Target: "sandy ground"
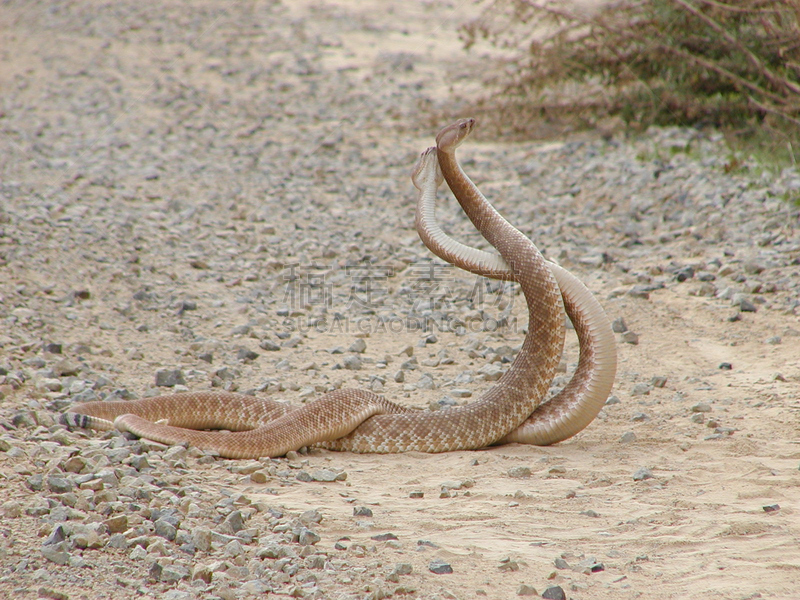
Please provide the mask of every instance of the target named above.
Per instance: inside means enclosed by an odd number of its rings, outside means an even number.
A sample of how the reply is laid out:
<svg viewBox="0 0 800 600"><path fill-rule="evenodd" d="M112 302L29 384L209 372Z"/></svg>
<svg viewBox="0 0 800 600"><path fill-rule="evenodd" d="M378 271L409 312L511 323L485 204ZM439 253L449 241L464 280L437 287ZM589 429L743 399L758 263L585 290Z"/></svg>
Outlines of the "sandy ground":
<svg viewBox="0 0 800 600"><path fill-rule="evenodd" d="M377 328L375 316L408 315L426 298L419 267L432 264L413 230L413 190L408 177L416 156L460 110L488 63L480 48L462 52L456 29L474 7L445 2L207 2L183 3L5 3L0 10L0 173L3 189L0 209L0 344L2 432L23 453L0 453L0 490L24 509L50 493L26 488L27 476L60 470L37 443L54 435L56 414L89 385L116 397L151 395L159 368L181 368L189 390L220 386L300 402L341 385L376 389L391 399L425 406L447 395L459 373L477 373L487 358L469 353L469 339L482 347L519 346L523 326L462 336L437 330L437 342L425 344L426 332ZM800 366L797 209L773 200L726 230L717 219L677 227L655 202L638 206L644 246L622 244L629 214L613 209L641 202L606 186L558 192L583 183L579 164L598 159L576 140L520 144L480 138L464 148L465 167L513 222L588 283L613 319L623 318L640 343L620 343L616 399L584 433L553 447L510 446L440 455L351 455L314 450L277 466L343 470L346 482L304 483L279 473L261 485L236 472L235 461L191 462L182 482L209 504L234 492L294 514L315 508L323 515L316 547L327 556L344 556L333 578L320 580L317 598L513 598L524 583L539 592L559 584L570 598L798 598L800 587L798 402ZM71 598L155 598L176 587L195 597L225 597L218 587L146 581L147 563L111 547L81 552L88 567L57 566L39 554L49 520L8 509L0 526L0 595L25 599L60 592ZM697 282L677 283L668 266L694 264L703 271L714 258L718 292L728 280L756 297L758 312L742 312L721 294L698 293ZM643 170L674 159L658 156L658 142L620 140L608 148ZM715 173L703 185L728 179L720 163L699 154L679 155L683 169ZM335 346L347 350L358 338L367 341L361 370L344 370ZM484 285L450 269L445 280L455 298ZM784 184L752 173L735 175L740 193ZM448 228L473 244L479 241L448 200ZM319 331L302 325L334 312L342 315L345 329ZM506 308L511 292L494 289L484 305L490 315ZM402 589L385 575L396 562L414 566ZM409 345L421 365L395 382ZM61 444L76 453L93 439L74 432ZM65 359L80 362L78 376L51 371ZM478 379L457 385L478 395L492 384ZM632 286L657 282L647 298L627 294ZM264 339L280 345L296 337L301 341L275 352L262 350ZM701 242L685 233L704 227L720 231ZM451 564L452 575L428 571L435 558ZM620 166L620 191L639 175ZM456 300L451 309L466 319L474 308ZM373 517L353 517L353 506L370 507ZM530 467L530 477L511 477L509 468ZM241 347L259 353L255 360L239 360ZM62 344L62 355L45 351L47 343ZM575 361L576 343L570 339L567 365ZM398 541L371 540L390 531ZM309 277L322 273L329 277L316 286ZM428 372L434 388L417 384ZM524 320L518 297L512 313ZM345 536L350 550L333 548ZM652 179L650 193L667 183ZM593 260L606 251L614 261ZM650 478L633 478L644 467Z"/></svg>

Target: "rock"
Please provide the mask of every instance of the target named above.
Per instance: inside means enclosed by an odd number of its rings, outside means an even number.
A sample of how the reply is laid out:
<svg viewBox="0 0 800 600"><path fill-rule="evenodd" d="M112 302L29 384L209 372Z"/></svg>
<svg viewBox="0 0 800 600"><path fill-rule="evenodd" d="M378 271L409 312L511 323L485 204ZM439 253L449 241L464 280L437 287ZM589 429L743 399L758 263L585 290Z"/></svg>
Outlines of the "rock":
<svg viewBox="0 0 800 600"><path fill-rule="evenodd" d="M220 529L224 533L234 534L240 531L244 528L244 518L240 510L234 510L226 517Z"/></svg>
<svg viewBox="0 0 800 600"><path fill-rule="evenodd" d="M202 551L207 552L211 549L213 534L207 527L200 526L194 528L192 531L192 542L197 549Z"/></svg>
<svg viewBox="0 0 800 600"><path fill-rule="evenodd" d="M450 574L454 572L450 564L442 560L437 559L430 562L429 566L429 570L433 573L438 574Z"/></svg>
<svg viewBox="0 0 800 600"><path fill-rule="evenodd" d="M348 352L356 353L361 354L365 352L367 347L365 340L362 338L358 338L352 343L348 349Z"/></svg>
<svg viewBox="0 0 800 600"><path fill-rule="evenodd" d="M650 286L642 285L635 285L627 291L628 295L635 298L649 299L649 294L652 289Z"/></svg>
<svg viewBox="0 0 800 600"><path fill-rule="evenodd" d="M240 541L235 539L228 542L223 549L223 554L229 557L234 558L243 554L244 553L244 549Z"/></svg>
<svg viewBox="0 0 800 600"><path fill-rule="evenodd" d="M48 488L52 493L61 494L71 492L75 486L69 479L52 475L47 478L47 484Z"/></svg>
<svg viewBox="0 0 800 600"><path fill-rule="evenodd" d="M268 479L267 474L263 471L257 471L250 474L250 480L254 483L258 484L262 484L266 483Z"/></svg>
<svg viewBox="0 0 800 600"><path fill-rule="evenodd" d="M72 456L63 462L61 466L64 471L77 474L81 473L87 465L87 461L83 458L79 456Z"/></svg>
<svg viewBox="0 0 800 600"><path fill-rule="evenodd" d="M652 470L646 467L641 467L634 472L633 477L634 481L640 481L649 479L653 478Z"/></svg>
<svg viewBox="0 0 800 600"><path fill-rule="evenodd" d="M63 542L56 545L45 545L41 547L41 552L45 559L58 565L67 565L70 561L70 556L66 548L66 543Z"/></svg>
<svg viewBox="0 0 800 600"><path fill-rule="evenodd" d="M612 322L612 330L616 333L623 333L629 330L623 318L619 317Z"/></svg>
<svg viewBox="0 0 800 600"><path fill-rule="evenodd" d="M712 408L709 404L700 402L691 407L691 411L694 413L707 413L712 411Z"/></svg>
<svg viewBox="0 0 800 600"><path fill-rule="evenodd" d="M499 380L502 376L504 371L501 367L493 363L490 363L478 369L479 378L488 381L495 381Z"/></svg>
<svg viewBox="0 0 800 600"><path fill-rule="evenodd" d="M533 596L537 595L537 591L531 586L525 584L521 584L517 589L517 596Z"/></svg>
<svg viewBox="0 0 800 600"><path fill-rule="evenodd" d="M259 344L260 348L266 351L273 352L278 351L281 349L280 345L268 339L263 339Z"/></svg>
<svg viewBox="0 0 800 600"><path fill-rule="evenodd" d="M514 572L519 571L520 567L517 561L513 560L509 557L504 557L506 558L501 559L498 569L502 572Z"/></svg>
<svg viewBox="0 0 800 600"><path fill-rule="evenodd" d="M667 376L655 376L651 378L650 385L654 388L664 388L668 380Z"/></svg>
<svg viewBox="0 0 800 600"><path fill-rule="evenodd" d="M155 529L154 530L155 534L168 540L174 541L177 531L176 527L174 525L163 519L158 519L154 524Z"/></svg>
<svg viewBox="0 0 800 600"><path fill-rule="evenodd" d="M436 388L436 384L434 382L432 377L426 373L423 373L416 385L417 389L424 390L431 390Z"/></svg>
<svg viewBox="0 0 800 600"><path fill-rule="evenodd" d="M742 266L746 274L759 274L766 269L762 264L756 261L752 260L746 260Z"/></svg>
<svg viewBox="0 0 800 600"><path fill-rule="evenodd" d="M94 549L101 548L103 545L97 527L85 526L73 532L71 539L76 547L82 549Z"/></svg>
<svg viewBox="0 0 800 600"><path fill-rule="evenodd" d="M734 305L738 307L741 312L756 312L757 308L753 302L747 298L742 295L735 295L734 298Z"/></svg>
<svg viewBox="0 0 800 600"><path fill-rule="evenodd" d="M155 379L155 385L158 387L173 387L177 385L185 385L186 382L183 373L180 369L161 369L156 372Z"/></svg>
<svg viewBox="0 0 800 600"><path fill-rule="evenodd" d="M302 523L308 525L321 523L323 519L323 515L319 511L315 510L307 510L302 513L297 519Z"/></svg>
<svg viewBox="0 0 800 600"><path fill-rule="evenodd" d="M367 507L362 506L358 507L353 507L353 516L373 517L373 511Z"/></svg>
<svg viewBox="0 0 800 600"><path fill-rule="evenodd" d="M119 533L115 533L110 536L108 541L106 545L111 548L127 550L130 544L124 534Z"/></svg>
<svg viewBox="0 0 800 600"><path fill-rule="evenodd" d="M649 384L645 383L638 383L634 385L634 386L631 392L631 396L636 396L649 395L652 388Z"/></svg>
<svg viewBox="0 0 800 600"><path fill-rule="evenodd" d="M605 570L604 563L598 562L595 558L591 557L583 560L579 562L575 569L575 570L584 574L588 574L601 572Z"/></svg>
<svg viewBox="0 0 800 600"><path fill-rule="evenodd" d="M344 368L348 370L360 370L362 367L362 360L356 355L348 355L344 357L343 362Z"/></svg>
<svg viewBox="0 0 800 600"><path fill-rule="evenodd" d="M78 375L83 368L83 364L81 362L69 359L63 359L55 364L53 367L53 371L57 377L73 377Z"/></svg>
<svg viewBox="0 0 800 600"><path fill-rule="evenodd" d="M694 277L695 271L692 266L687 265L678 269L674 272L675 278L678 282L683 282Z"/></svg>
<svg viewBox="0 0 800 600"><path fill-rule="evenodd" d="M22 506L19 502L15 501L8 501L2 504L2 510L3 516L7 519L14 519L23 515Z"/></svg>
<svg viewBox="0 0 800 600"><path fill-rule="evenodd" d="M319 542L321 538L314 532L309 529L304 527L300 530L298 538L298 543L304 546L313 545Z"/></svg>
<svg viewBox="0 0 800 600"><path fill-rule="evenodd" d="M529 467L521 466L511 467L508 471L508 476L514 478L527 478L531 476L531 470Z"/></svg>
<svg viewBox="0 0 800 600"><path fill-rule="evenodd" d="M278 559L287 556L287 547L276 543L270 543L257 550L256 555L260 558Z"/></svg>
<svg viewBox="0 0 800 600"><path fill-rule="evenodd" d="M188 567L177 564L170 564L172 565L167 565L159 569L159 576L152 579L168 583L173 583L184 579L188 579L190 574ZM154 563L156 566L158 563Z"/></svg>
<svg viewBox="0 0 800 600"><path fill-rule="evenodd" d="M566 595L563 589L559 586L551 586L546 588L540 597L550 600L566 600Z"/></svg>
<svg viewBox="0 0 800 600"><path fill-rule="evenodd" d="M561 570L570 569L570 565L568 563L565 559L561 557L557 557L554 561L554 565L556 568Z"/></svg>
<svg viewBox="0 0 800 600"><path fill-rule="evenodd" d="M780 505L776 504L772 504L774 505L767 505L763 506L763 511L769 513L776 512L780 509Z"/></svg>
<svg viewBox="0 0 800 600"><path fill-rule="evenodd" d="M393 569L393 572L400 576L409 575L413 572L413 566L409 563L396 563Z"/></svg>
<svg viewBox="0 0 800 600"><path fill-rule="evenodd" d="M295 336L285 340L281 343L281 347L290 349L295 348L301 344L302 344L303 340L302 338Z"/></svg>
<svg viewBox="0 0 800 600"><path fill-rule="evenodd" d="M129 463L132 467L138 471L143 471L152 468L147 459L144 455L136 455L131 457L130 458Z"/></svg>
<svg viewBox="0 0 800 600"><path fill-rule="evenodd" d="M45 391L58 392L62 390L62 384L60 380L56 378L43 378L38 382L37 387L40 390Z"/></svg>
<svg viewBox="0 0 800 600"><path fill-rule="evenodd" d="M621 337L622 341L634 345L638 345L639 341L639 335L629 330L623 333Z"/></svg>
<svg viewBox="0 0 800 600"><path fill-rule="evenodd" d="M631 443L635 441L636 439L636 435L632 432L628 431L623 434L619 440L623 443Z"/></svg>
<svg viewBox="0 0 800 600"><path fill-rule="evenodd" d="M310 474L314 481L322 482L345 481L347 478L347 473L343 471L337 471L330 469L316 469Z"/></svg>
<svg viewBox="0 0 800 600"><path fill-rule="evenodd" d="M241 347L237 349L237 360L244 362L251 362L258 358L259 354L247 348Z"/></svg>

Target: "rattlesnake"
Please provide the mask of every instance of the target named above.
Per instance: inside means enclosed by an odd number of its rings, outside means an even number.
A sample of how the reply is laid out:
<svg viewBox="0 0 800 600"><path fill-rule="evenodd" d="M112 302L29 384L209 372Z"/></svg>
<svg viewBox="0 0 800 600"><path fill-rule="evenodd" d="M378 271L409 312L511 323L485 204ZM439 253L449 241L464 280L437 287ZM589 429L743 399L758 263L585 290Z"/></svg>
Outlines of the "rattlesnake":
<svg viewBox="0 0 800 600"><path fill-rule="evenodd" d="M455 149L471 131L474 121L464 120L444 129L437 138L438 160L463 209L489 243L497 249L501 258L490 259L495 277L517 281L525 296L529 313L528 331L517 358L496 385L477 401L464 406L433 412L416 411L393 403L365 390L336 390L298 409L278 402L223 392L193 392L127 402L91 402L72 407L61 418L69 426L117 429L167 444L186 443L233 458L277 456L306 445L320 444L333 449L366 452L399 452L412 450L435 452L480 448L501 441L523 441L528 424L516 440L513 433L541 404L560 359L564 340L563 309L560 290L548 264L530 240L504 220L477 191L456 164ZM544 429L559 431L540 443L557 441L580 429L596 415L595 407L604 401L614 375L608 361L599 363L603 385L592 385L591 370L597 366L598 346L605 348L598 355L609 355L608 341L593 328L576 325L576 331L583 331L581 357L590 377L581 376L579 384L569 387L543 409ZM441 179L435 153L428 151L421 157L413 177L421 198L434 196ZM457 264L477 273L483 271L473 249L461 246L454 249L445 245ZM567 418L567 430L560 426L562 408L580 416ZM584 309L566 302L574 322ZM582 398L592 396L588 412ZM227 429L231 432L203 431L199 429ZM437 254L440 246L431 246Z"/></svg>

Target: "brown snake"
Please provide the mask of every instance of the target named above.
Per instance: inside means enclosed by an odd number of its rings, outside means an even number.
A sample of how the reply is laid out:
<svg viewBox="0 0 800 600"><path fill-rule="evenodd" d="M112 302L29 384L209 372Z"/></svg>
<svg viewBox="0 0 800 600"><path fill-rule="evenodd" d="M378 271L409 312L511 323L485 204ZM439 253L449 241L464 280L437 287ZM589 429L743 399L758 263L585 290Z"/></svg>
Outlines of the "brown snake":
<svg viewBox="0 0 800 600"><path fill-rule="evenodd" d="M487 241L499 251L501 260L493 259L495 273L488 275L519 282L529 309L528 331L519 354L507 372L481 399L465 406L434 412L418 411L403 407L364 390L337 390L297 409L282 403L223 392L196 392L125 402L92 402L72 407L61 418L67 425L103 429L117 429L167 444L186 443L232 458L279 456L306 445L320 444L328 448L361 452L444 451L474 449L502 441L524 441L510 434L532 414L545 396L561 356L564 335L561 293L548 265L531 241L505 221L484 199L456 164L455 149L472 130L472 120L466 128L463 121L444 129L437 138L439 162L463 209ZM556 408L541 412L549 424L565 410L568 414L585 409L577 397L601 393L597 386L574 385L566 402L558 396L546 404ZM430 151L421 158L413 178L421 196L435 192L441 180L434 155ZM595 367L595 360L584 361L584 343L594 344L593 330L576 324L581 342L581 361ZM596 411L589 417L567 418L573 434L594 418ZM472 271L482 272L472 253L455 259ZM560 431L544 444L569 437ZM604 379L614 379L606 361ZM222 428L231 432L197 430ZM573 322L582 309L574 309ZM580 330L590 332L581 337ZM576 429L576 423L586 421Z"/></svg>
<svg viewBox="0 0 800 600"><path fill-rule="evenodd" d="M566 313L572 322L580 344L579 364L569 383L555 396L539 406L523 424L501 439L498 443L526 443L540 445L553 444L573 436L587 426L601 410L612 388L616 372L616 349L613 332L605 312L589 290L571 273L553 262L547 262L560 288ZM467 271L495 279L514 280L513 272L502 256L466 246L452 239L442 231L435 218L435 190L421 190L416 213L416 227L425 245L437 256ZM488 203L479 190L460 168L453 153L439 151L438 163L451 190L459 201ZM474 119L463 119L450 127L463 129L462 139L470 133L475 123ZM426 161L426 154L437 152L437 148L429 148L419 160Z"/></svg>

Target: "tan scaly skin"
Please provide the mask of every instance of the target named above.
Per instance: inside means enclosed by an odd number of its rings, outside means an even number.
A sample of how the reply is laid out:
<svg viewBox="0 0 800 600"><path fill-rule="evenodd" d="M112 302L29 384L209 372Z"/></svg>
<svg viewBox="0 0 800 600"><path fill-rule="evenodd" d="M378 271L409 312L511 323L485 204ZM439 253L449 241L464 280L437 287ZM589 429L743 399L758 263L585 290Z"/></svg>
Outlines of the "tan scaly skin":
<svg viewBox="0 0 800 600"><path fill-rule="evenodd" d="M616 347L609 321L602 308L588 289L573 275L561 267L548 261L561 290L566 312L573 323L580 343L580 355L577 369L567 386L551 399L537 408L523 424L503 438L498 443L520 442L541 445L552 444L571 437L587 426L601 410L612 388L616 371ZM440 176L426 180L426 187L420 191L416 215L417 228L424 243L434 254L468 271L496 279L513 280L513 272L501 256L466 246L452 239L442 231L435 217L436 188L443 178ZM453 156L444 161L445 176L457 199L469 195L480 200L483 196L458 165ZM462 141L472 130L475 120L465 119L450 126ZM429 161L442 154L434 147L424 152L420 162Z"/></svg>
<svg viewBox="0 0 800 600"><path fill-rule="evenodd" d="M201 392L126 402L94 402L73 407L62 419L66 424L101 428L112 427L167 444L186 443L233 458L248 458L283 455L290 450L318 443L330 448L362 452L399 452L413 450L428 452L475 449L495 443L521 424L541 402L548 390L561 356L564 334L561 294L549 268L532 242L510 225L486 203L466 198L461 205L481 232L511 267L514 280L519 283L529 308L528 332L518 356L497 384L478 400L466 406L435 412L412 411L363 390L338 390L300 408L291 409L279 403L252 399L236 394ZM207 428L250 429L237 432L195 431L194 427ZM448 148L449 141L439 141L439 148Z"/></svg>

